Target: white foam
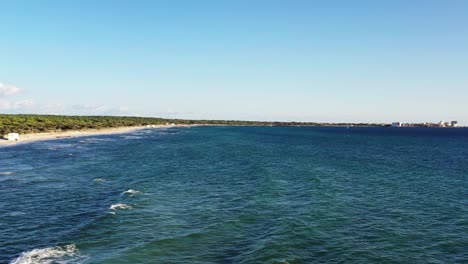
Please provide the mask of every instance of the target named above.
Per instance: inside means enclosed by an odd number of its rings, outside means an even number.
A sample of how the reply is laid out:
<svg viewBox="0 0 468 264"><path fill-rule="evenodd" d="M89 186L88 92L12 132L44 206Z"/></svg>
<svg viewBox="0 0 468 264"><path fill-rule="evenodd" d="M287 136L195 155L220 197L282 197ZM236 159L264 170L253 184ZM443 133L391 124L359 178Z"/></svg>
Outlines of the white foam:
<svg viewBox="0 0 468 264"><path fill-rule="evenodd" d="M69 263L81 263L86 258L82 255L78 254L77 245L71 244L62 247L60 246L38 249L34 249L30 251L24 252L16 259L12 260L10 264L36 264Z"/></svg>
<svg viewBox="0 0 468 264"><path fill-rule="evenodd" d="M0 172L0 175L10 175L14 173L15 172L8 171L4 171L6 172Z"/></svg>
<svg viewBox="0 0 468 264"><path fill-rule="evenodd" d="M132 206L126 204L120 203L116 204L111 205L109 209L113 210L122 209L132 209Z"/></svg>
<svg viewBox="0 0 468 264"><path fill-rule="evenodd" d="M115 140L108 138L87 138L83 141L84 140L80 141L81 143L90 142L106 141L115 141Z"/></svg>
<svg viewBox="0 0 468 264"><path fill-rule="evenodd" d="M123 192L123 194L127 194L132 195L140 194L142 192L133 189L129 189L129 190Z"/></svg>
<svg viewBox="0 0 468 264"><path fill-rule="evenodd" d="M143 137L137 136L122 136L123 139L140 139Z"/></svg>
<svg viewBox="0 0 468 264"><path fill-rule="evenodd" d="M97 178L93 180L94 182L101 183L106 181L106 180L101 178Z"/></svg>
<svg viewBox="0 0 468 264"><path fill-rule="evenodd" d="M54 143L51 143L47 144L44 145L49 146L45 149L49 150L58 150L62 148L69 148L74 146L71 144L60 144Z"/></svg>

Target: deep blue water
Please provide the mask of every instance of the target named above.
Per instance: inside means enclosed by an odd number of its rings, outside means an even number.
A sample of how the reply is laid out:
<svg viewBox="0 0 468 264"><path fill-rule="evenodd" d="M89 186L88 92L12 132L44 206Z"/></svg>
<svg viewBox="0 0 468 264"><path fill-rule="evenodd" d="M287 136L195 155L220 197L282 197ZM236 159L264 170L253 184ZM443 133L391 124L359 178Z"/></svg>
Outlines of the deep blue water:
<svg viewBox="0 0 468 264"><path fill-rule="evenodd" d="M0 263L30 263L345 263L468 263L468 129L392 128L274 127L192 127L145 130L119 135L107 135L39 142L0 148Z"/></svg>

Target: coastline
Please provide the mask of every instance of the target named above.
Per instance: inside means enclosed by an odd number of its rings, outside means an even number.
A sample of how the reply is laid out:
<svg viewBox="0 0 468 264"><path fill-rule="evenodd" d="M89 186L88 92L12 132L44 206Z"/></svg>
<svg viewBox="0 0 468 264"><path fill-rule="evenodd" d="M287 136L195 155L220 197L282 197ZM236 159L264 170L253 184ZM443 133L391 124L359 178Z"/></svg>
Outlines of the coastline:
<svg viewBox="0 0 468 264"><path fill-rule="evenodd" d="M151 127L143 126L117 127L113 128L91 129L61 131L38 133L22 134L19 141L11 141L0 139L0 146L8 146L39 141L51 140L55 140L67 138L72 138L89 136L96 135L122 134L139 130L143 129L164 128L169 127L173 127L188 126L186 125L152 125Z"/></svg>

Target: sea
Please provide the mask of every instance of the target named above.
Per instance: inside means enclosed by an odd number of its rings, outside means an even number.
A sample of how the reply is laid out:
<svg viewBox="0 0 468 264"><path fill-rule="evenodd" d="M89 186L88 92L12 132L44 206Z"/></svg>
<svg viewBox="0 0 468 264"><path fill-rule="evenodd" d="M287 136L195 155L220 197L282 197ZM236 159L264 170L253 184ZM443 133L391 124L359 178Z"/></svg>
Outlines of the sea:
<svg viewBox="0 0 468 264"><path fill-rule="evenodd" d="M468 128L308 127L195 126L139 130L124 134L104 135L44 141L0 147L0 263L192 263L468 263Z"/></svg>

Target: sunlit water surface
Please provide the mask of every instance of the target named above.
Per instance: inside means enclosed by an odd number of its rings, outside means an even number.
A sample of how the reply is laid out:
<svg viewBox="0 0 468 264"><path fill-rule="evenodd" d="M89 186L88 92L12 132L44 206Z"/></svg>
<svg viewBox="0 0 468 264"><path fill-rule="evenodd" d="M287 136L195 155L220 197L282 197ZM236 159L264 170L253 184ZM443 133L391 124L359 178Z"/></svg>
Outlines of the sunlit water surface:
<svg viewBox="0 0 468 264"><path fill-rule="evenodd" d="M468 263L468 129L463 129L288 127L192 127L143 130L127 134L94 136L32 143L0 148L0 263L29 263L322 263L327 262L360 263Z"/></svg>

